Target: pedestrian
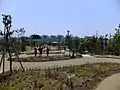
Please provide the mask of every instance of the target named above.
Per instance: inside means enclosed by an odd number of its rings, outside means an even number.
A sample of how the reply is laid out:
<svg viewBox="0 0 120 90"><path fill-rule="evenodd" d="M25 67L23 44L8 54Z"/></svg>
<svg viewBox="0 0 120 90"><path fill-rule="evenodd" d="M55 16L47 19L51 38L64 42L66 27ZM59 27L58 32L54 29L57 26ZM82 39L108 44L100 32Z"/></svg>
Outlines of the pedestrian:
<svg viewBox="0 0 120 90"><path fill-rule="evenodd" d="M38 50L40 55L41 57L42 55L42 50L43 50L42 46L39 46Z"/></svg>
<svg viewBox="0 0 120 90"><path fill-rule="evenodd" d="M64 50L66 50L66 46L64 46Z"/></svg>
<svg viewBox="0 0 120 90"><path fill-rule="evenodd" d="M37 47L35 45L34 51L34 55L37 56Z"/></svg>
<svg viewBox="0 0 120 90"><path fill-rule="evenodd" d="M49 56L49 49L48 46L46 52L47 50L47 56Z"/></svg>

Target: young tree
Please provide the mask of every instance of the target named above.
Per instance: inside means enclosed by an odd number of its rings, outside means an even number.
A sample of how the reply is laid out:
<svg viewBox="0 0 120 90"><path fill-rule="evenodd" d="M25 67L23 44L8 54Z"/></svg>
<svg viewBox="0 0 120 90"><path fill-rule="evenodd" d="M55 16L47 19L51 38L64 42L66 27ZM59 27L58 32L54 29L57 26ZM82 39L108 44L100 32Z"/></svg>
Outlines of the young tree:
<svg viewBox="0 0 120 90"><path fill-rule="evenodd" d="M80 44L80 38L79 37L75 37L75 39L74 40L75 44L76 54L79 50Z"/></svg>
<svg viewBox="0 0 120 90"><path fill-rule="evenodd" d="M13 49L15 54L16 54L17 58L20 63L23 70L24 70L22 65L20 61L19 60L19 59L16 48L15 49L15 45L13 41L11 36L12 36L14 32L17 32L18 34L23 33L23 30L19 29L21 30L13 30L11 31L12 24L11 26L12 21L12 17L9 15L2 15L3 17L4 31L5 32L0 31L0 35L3 36L4 41L3 46L4 47L3 50L2 56L0 64L0 67L2 62L3 62L3 76L4 74L5 59L5 54L8 53L9 54L10 66L10 70L12 75L12 53L11 55L12 51Z"/></svg>
<svg viewBox="0 0 120 90"><path fill-rule="evenodd" d="M86 51L86 42L85 38L80 38L79 43L79 52L82 53Z"/></svg>
<svg viewBox="0 0 120 90"><path fill-rule="evenodd" d="M120 56L120 23L117 29L115 29L115 34L113 36L113 44L114 42L113 46L114 54L118 56L119 54Z"/></svg>
<svg viewBox="0 0 120 90"><path fill-rule="evenodd" d="M71 31L67 30L67 33L65 41L66 42L66 46L68 46L69 52L69 56L70 56L71 44L71 37L70 32Z"/></svg>
<svg viewBox="0 0 120 90"><path fill-rule="evenodd" d="M112 54L113 56L113 51L114 53L113 48L113 38L111 34L109 34L108 44L107 53L108 54Z"/></svg>

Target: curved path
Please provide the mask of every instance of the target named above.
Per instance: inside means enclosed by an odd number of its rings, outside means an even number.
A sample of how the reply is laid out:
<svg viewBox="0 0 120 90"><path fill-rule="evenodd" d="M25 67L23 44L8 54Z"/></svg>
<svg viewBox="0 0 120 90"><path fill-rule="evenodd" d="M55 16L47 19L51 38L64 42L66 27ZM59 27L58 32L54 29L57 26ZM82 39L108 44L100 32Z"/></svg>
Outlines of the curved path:
<svg viewBox="0 0 120 90"><path fill-rule="evenodd" d="M93 63L97 62L95 63L100 62L115 62L120 63L120 60L118 59L104 58L96 58L92 56L90 56L84 55L83 58L77 59L63 60L59 61L45 62L22 62L24 68L32 68L41 67L45 68L43 67L56 66L60 66L75 65L79 65L87 63ZM5 69L6 71L9 70L9 61L6 60L5 63ZM20 65L19 62L13 62L13 67L18 67L19 69ZM32 55L22 55L19 57L27 57ZM0 72L2 71L2 67L1 65Z"/></svg>
<svg viewBox="0 0 120 90"><path fill-rule="evenodd" d="M96 90L120 90L120 73L113 75L108 77L103 81L99 84Z"/></svg>
<svg viewBox="0 0 120 90"><path fill-rule="evenodd" d="M22 62L23 67L26 68L44 68L52 66L60 66L75 65L79 65L84 64L90 62L90 63L94 63L96 60L95 61L94 57L86 55L84 55L84 58L76 59L64 60L58 61L44 62ZM9 65L9 61L5 60L5 71L8 71L10 66ZM16 69L16 67L20 68L21 67L19 62L13 62L13 69L15 67ZM20 55L20 57L27 57L32 56L34 55ZM3 70L2 66L3 67L1 64L0 72L2 72L2 68Z"/></svg>
<svg viewBox="0 0 120 90"><path fill-rule="evenodd" d="M45 62L22 62L24 68L44 68L52 66L60 66L75 65L79 65L87 63L92 63L107 62L120 63L120 59L104 58L97 58L92 56L84 55L83 54L83 58L78 59L64 60L59 61ZM119 84L120 78L120 74L116 74L116 75L111 76L107 78L102 82L100 84L96 90L120 90L120 82ZM9 61L6 60L5 63L5 71L8 71L9 69ZM19 62L13 62L13 67L17 67L20 68L20 66ZM27 55L22 55L19 57L28 57L28 55L26 56ZM2 67L1 65L0 72L1 73L2 71Z"/></svg>

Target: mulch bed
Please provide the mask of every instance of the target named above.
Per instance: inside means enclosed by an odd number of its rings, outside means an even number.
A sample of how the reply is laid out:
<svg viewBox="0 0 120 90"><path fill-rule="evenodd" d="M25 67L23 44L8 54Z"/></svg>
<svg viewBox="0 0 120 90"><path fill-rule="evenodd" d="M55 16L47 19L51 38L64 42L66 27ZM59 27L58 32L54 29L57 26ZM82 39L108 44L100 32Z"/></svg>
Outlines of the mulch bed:
<svg viewBox="0 0 120 90"><path fill-rule="evenodd" d="M61 54L61 52L50 52L50 54ZM30 53L26 53L26 55L33 55L35 53L33 52L28 52ZM43 54L46 54L46 52L43 52Z"/></svg>
<svg viewBox="0 0 120 90"><path fill-rule="evenodd" d="M37 57L33 56L25 58L21 58L19 59L23 62L41 62L54 61L67 60L72 58L67 55L65 55L59 56L61 55L56 55L54 56L35 56ZM12 61L17 62L19 61L15 58L12 58ZM80 56L76 56L75 58L82 58L81 54ZM8 58L8 60L9 60L9 59Z"/></svg>

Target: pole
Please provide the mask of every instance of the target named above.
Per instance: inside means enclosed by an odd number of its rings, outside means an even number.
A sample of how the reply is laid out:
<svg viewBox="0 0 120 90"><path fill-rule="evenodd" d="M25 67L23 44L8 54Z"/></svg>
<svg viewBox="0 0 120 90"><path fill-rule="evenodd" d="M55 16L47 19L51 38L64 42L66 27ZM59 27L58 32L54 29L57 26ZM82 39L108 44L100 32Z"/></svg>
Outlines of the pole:
<svg viewBox="0 0 120 90"><path fill-rule="evenodd" d="M3 51L3 77L5 81L5 76L4 78L5 72L5 48Z"/></svg>
<svg viewBox="0 0 120 90"><path fill-rule="evenodd" d="M10 63L10 70L12 76L12 57L9 47L8 48L9 57Z"/></svg>
<svg viewBox="0 0 120 90"><path fill-rule="evenodd" d="M1 58L0 65L0 69L3 61L3 53Z"/></svg>

